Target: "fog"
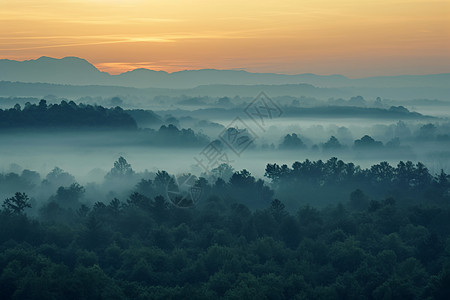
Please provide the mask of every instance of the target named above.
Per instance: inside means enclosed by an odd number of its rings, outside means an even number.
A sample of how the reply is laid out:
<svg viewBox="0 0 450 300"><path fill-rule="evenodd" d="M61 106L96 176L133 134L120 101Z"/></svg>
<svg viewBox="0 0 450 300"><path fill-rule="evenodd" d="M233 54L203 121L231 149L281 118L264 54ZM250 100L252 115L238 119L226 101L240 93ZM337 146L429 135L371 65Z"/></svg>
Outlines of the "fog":
<svg viewBox="0 0 450 300"><path fill-rule="evenodd" d="M210 172L219 162L207 169L198 164L197 159L212 141L221 141L221 151L227 155L227 163L234 171L247 170L256 178L264 179L266 186L271 186L271 180L265 176L267 163L291 166L296 162L308 159L312 161L328 161L332 156L365 169L382 162L395 166L401 161L423 162L432 175L450 171L449 131L450 125L447 119L441 117L398 120L374 118L344 117L310 117L298 118L281 116L267 121L263 128L258 127L248 116L241 112L237 116L245 122L247 132L255 135L255 139L238 155L222 144L226 130L234 125L232 118L212 119L207 112L197 113L195 117L190 117L189 112L179 111L175 116L164 111L155 111L148 115L144 114L136 129L127 130L56 128L36 128L29 130L18 128L0 131L1 146L0 151L0 173L6 175L11 173L20 174L25 170L36 171L43 180L57 167L74 177L72 181L65 182L66 187L75 181L86 188L84 198L86 202L102 199L106 201L113 196L126 198L141 179L154 179L157 172L163 170L173 175L192 173L198 178L203 176L212 183L217 179ZM122 180L120 184L110 184L105 178L119 157L125 158L137 175L131 179ZM37 181L29 192L39 207L61 187L57 183L44 186ZM9 197L14 190L4 189L0 197ZM150 129L141 124L145 124L147 116L153 119ZM299 204L289 204L292 199L285 197L290 209L298 208Z"/></svg>
<svg viewBox="0 0 450 300"><path fill-rule="evenodd" d="M194 71L172 75L159 73L152 77L165 88L146 88L146 78L107 77L91 77L92 83L122 83L126 86L82 86L41 83L0 82L0 202L0 298L5 299L243 299L379 299L447 299L450 273L448 255L450 228L450 100L444 82L449 75L351 80L341 76L298 75L294 76L254 75L244 72ZM48 73L39 78L67 84L66 79ZM73 75L78 83L86 83L87 78ZM249 84L245 85L208 85L207 83L224 83ZM285 82L296 79L311 80L305 83ZM170 88L169 81L178 84Z"/></svg>
<svg viewBox="0 0 450 300"><path fill-rule="evenodd" d="M300 162L314 161L322 173L335 164L334 158L357 169L354 182L365 181L357 176L367 176L380 162L386 162L394 168L404 162L423 163L431 177L450 172L450 99L442 94L425 97L410 97L407 85L396 88L397 92L389 96L382 87L362 88L317 88L308 84L290 85L203 85L198 87L165 89L154 88L144 89L127 87L83 86L2 82L3 88L0 92L0 170L3 180L0 196L5 198L20 190L28 192L34 202L34 213L38 214L39 208L53 202L59 192L83 190L81 203L91 206L97 201L109 201L113 198L126 199L135 191L140 180L153 180L182 177L187 173L210 189L220 191L221 179L229 188L233 199L244 199L251 189L243 190L232 184L231 178L250 178L267 203L271 197L283 198L289 209L293 211L306 203L313 202L313 194L306 194L301 201L281 189L267 171L268 164L277 164L287 170ZM118 160L130 171L123 177L112 179ZM321 205L325 205L330 191L324 187ZM157 196L157 191L164 194L164 189L152 186L150 196ZM340 199L344 201L350 191L349 187L342 190ZM252 210L261 207L262 203L247 203ZM328 162L327 168L321 170L322 162ZM81 188L70 188L76 182ZM207 161L216 154L214 161ZM352 180L351 187L358 187Z"/></svg>
<svg viewBox="0 0 450 300"><path fill-rule="evenodd" d="M305 158L324 159L335 156L366 166L366 160L370 163L382 160L391 161L402 160L417 160L431 162L440 155L444 160L448 149L448 138L440 143L433 140L433 136L421 136L420 128L427 124L421 121L395 122L388 120L338 119L321 119L313 118L297 120L290 118L280 118L270 122L266 129L242 155L233 157L233 167L238 170L246 168L260 175L267 162L300 160ZM31 169L44 173L56 166L61 167L78 176L84 176L94 169L108 170L113 161L120 156L126 157L139 171L163 169L173 172L181 172L189 169L194 162L193 158L211 141L219 138L220 134L232 120L215 120L221 127L211 129L197 127L198 131L208 133L208 138L201 144L182 147L177 143L169 147L162 145L141 145L145 142L138 139L137 134L125 132L97 132L87 131L79 133L73 131L44 133L40 131L31 133L17 132L12 133L3 131L0 135L2 142L0 168L5 171L11 163L19 164L24 168ZM368 135L385 144L398 137L401 143L395 148L386 149L372 153L370 149L363 152L353 150L354 141L364 136ZM296 133L305 144L307 149L284 151L277 151L286 134ZM331 136L335 136L342 145L342 149L311 151L311 147L321 147ZM436 127L436 135L446 132L450 126L447 121L433 123ZM440 168L448 168L442 161ZM252 121L246 119L247 125Z"/></svg>

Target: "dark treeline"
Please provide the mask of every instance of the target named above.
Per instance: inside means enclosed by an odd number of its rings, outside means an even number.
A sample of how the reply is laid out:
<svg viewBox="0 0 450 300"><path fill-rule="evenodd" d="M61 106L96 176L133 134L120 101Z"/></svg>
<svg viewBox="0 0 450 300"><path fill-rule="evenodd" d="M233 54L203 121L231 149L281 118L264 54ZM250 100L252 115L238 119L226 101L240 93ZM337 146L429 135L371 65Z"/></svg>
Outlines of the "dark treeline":
<svg viewBox="0 0 450 300"><path fill-rule="evenodd" d="M326 108L325 110L311 110L312 113L329 114L337 114L342 113L346 114L351 111L370 115L371 113L380 116L387 117L418 118L427 117L409 110L404 105L419 107L426 106L428 107L433 106L448 107L449 103L445 101L434 99L410 99L406 102L401 100L385 99L378 97L371 97L366 99L361 96L355 96L347 98L333 98L324 99L308 96L285 96L274 96L273 100L286 108L315 108L319 107ZM234 97L213 96L161 95L150 95L147 93L142 95L120 94L113 96L105 96L110 92L97 96L77 96L71 93L61 93L77 102L102 105L103 106L120 106L127 109L138 108L152 108L156 105L163 109L167 109L174 105L178 107L186 107L197 108L201 107L222 108L241 108L253 100L253 97L235 95ZM41 98L31 97L24 97L11 96L7 97L0 97L0 105L7 106L13 106L16 104L24 105L28 102L37 104ZM51 94L44 97L44 100L55 102L68 99ZM0 88L4 94L8 94L7 90L13 83L0 82ZM15 89L23 91L23 83L16 83ZM360 108L376 108L384 110L365 110ZM44 90L36 94L45 94ZM349 110L343 109L343 107L349 107Z"/></svg>
<svg viewBox="0 0 450 300"><path fill-rule="evenodd" d="M134 184L127 196L102 201L94 198L89 202L83 196L90 189L74 182L75 178L60 169L54 169L43 181L33 171L23 171L21 175L4 174L0 178L0 188L15 182L16 192L4 200L0 216L0 299L236 299L447 299L450 285L450 259L448 250L450 230L450 177L443 172L433 177L422 163L401 162L395 167L381 163L366 169L332 158L326 162L309 160L294 163L292 167L267 164L266 174L272 181L271 188L245 170L234 172L229 166L223 165L213 171L208 179L201 177L194 183L203 190L201 202L189 209L176 207L165 197L164 189L173 177L161 170L153 175L136 173L124 158L120 158L104 179L114 187L129 177ZM43 189L47 185L57 191L42 203L35 217L27 214L38 202L23 193L20 182ZM315 208L314 195L309 195L311 205L302 204L298 210L287 210L283 193L303 202L307 186L320 197L328 193L328 205L321 209ZM346 198L342 200L334 195L347 190Z"/></svg>
<svg viewBox="0 0 450 300"><path fill-rule="evenodd" d="M316 206L325 206L347 201L354 191L360 191L360 197L354 205L366 210L376 200L392 197L401 205L426 203L439 205L447 202L450 195L449 176L442 170L437 174L431 174L425 165L419 162L415 164L410 161L400 161L395 167L386 162L381 162L365 169L353 163L347 163L334 157L326 161L319 160L313 161L294 162L292 166L273 164L267 164L265 175L271 182L258 179L246 170L236 171L230 165L222 164L209 173L198 177L189 173L181 175L177 180L181 183L190 176L202 190L201 201L211 197L220 197L230 202L238 202L247 206L252 210L264 208L275 198L283 199L289 210L308 204ZM26 169L20 172L0 173L0 196L11 195L19 191L29 194L39 207L47 205L46 200L64 208L63 203L70 203L69 208L76 208L84 204L91 205L98 201L109 201L110 197L124 198L135 192L150 199L165 194L168 185L176 178L165 171L151 172L135 172L125 158L120 157L111 170L104 177L81 188L87 193L78 193L71 190L75 185L79 186L75 177L59 168L55 168L42 179L39 173ZM56 199L66 199L63 201L53 201Z"/></svg>
<svg viewBox="0 0 450 300"><path fill-rule="evenodd" d="M25 103L24 107L17 103L13 108L0 110L0 134L9 133L14 129L22 132L37 131L45 134L50 129L61 131L71 130L74 134L77 130L88 129L94 132L105 129L124 130L126 134L120 133L114 133L113 137L105 137L105 145L110 140L114 140L114 136L121 136L115 141L130 145L185 146L204 147L226 128L222 125L197 118L175 116L168 114L163 117L150 110L124 110L119 106L111 108L95 105L77 104L72 101L62 101L58 104L47 104L46 100L42 100L37 104ZM329 140L311 142L317 132L313 129L306 131L302 134L294 133L281 136L273 136L273 140L260 145L256 144L249 148L256 150L311 150L316 151L320 149L329 154L338 155L354 150L358 153L370 152L382 150L387 155L406 153L409 159L413 159L415 154L413 146L420 142L419 151L424 142L429 143L447 144L450 140L448 132L450 125L446 123L430 123L415 125L406 125L402 120L397 123L386 126L380 126L372 136L365 134L358 139L353 138L351 131L346 127L338 127L334 132L330 131ZM110 100L116 104L123 104L119 97L115 97ZM201 117L210 118L209 114L206 110Z"/></svg>
<svg viewBox="0 0 450 300"><path fill-rule="evenodd" d="M142 132L145 134L150 134L152 137L149 143L158 145L171 146L177 146L190 147L194 146L197 147L205 145L209 142L209 138L207 136L200 133L195 133L191 128L185 129L179 129L175 126L171 124L167 125L163 125L157 130L150 129L146 129Z"/></svg>
<svg viewBox="0 0 450 300"><path fill-rule="evenodd" d="M86 128L84 127L107 128L137 129L136 121L119 107L109 109L101 106L96 106L81 104L77 104L72 101L63 101L59 104L55 104L47 105L46 100L41 100L38 105L29 103L25 104L24 109L18 103L13 108L4 110L0 109L0 129L25 128Z"/></svg>
<svg viewBox="0 0 450 300"><path fill-rule="evenodd" d="M299 201L320 204L326 204L330 202L330 194L335 199L341 201L346 198L349 192L357 189L362 190L375 198L386 197L394 197L403 203L418 203L424 201L428 203L439 201L447 201L448 193L448 175L443 171L439 174L431 175L425 165L419 162L415 164L410 161L405 162L400 161L396 167L384 161L369 168L364 169L352 163L346 163L336 158L332 158L325 162L321 160L315 161L306 160L302 162L294 162L290 168L286 165L268 164L266 168L266 176L272 180L274 188L277 192L277 196L287 198L291 201ZM369 197L363 197L358 205L364 208L369 208Z"/></svg>
<svg viewBox="0 0 450 300"><path fill-rule="evenodd" d="M341 143L339 139L332 135L326 142L318 144L314 144L310 146L311 150L316 150L320 148L325 151L333 151L346 150L350 147L358 151L376 150L378 151L384 149L388 153L393 150L412 151L411 145L403 143L406 141L411 144L426 143L440 143L445 144L450 142L450 136L448 133L444 133L448 129L443 126L442 131L443 133L439 133L437 127L433 124L429 123L419 127L418 132L404 134L401 138L398 136L388 139L386 143L375 139L367 134L358 139L354 140L352 144L347 144ZM301 150L307 149L310 147L302 140L303 137L295 133L285 135L278 146L278 149L283 150ZM401 121L396 125L404 126Z"/></svg>
<svg viewBox="0 0 450 300"><path fill-rule="evenodd" d="M4 110L0 109L0 132L7 136L14 128L20 133L35 131L43 134L52 133L53 129L58 132L69 132L74 135L78 135L81 141L84 136L92 145L91 136L82 129L87 129L94 134L101 133L101 138L96 139L104 145L111 143L141 145L197 147L203 147L208 144L210 138L200 133L196 133L191 129L179 129L172 124L160 125L158 129L138 128L136 121L129 113L118 106L114 108L106 108L102 106L93 105L77 104L72 101L63 101L59 104L47 104L46 100L41 100L38 105L27 103L23 109L18 103L13 108ZM137 110L129 112L139 117L140 114L158 116L149 111L142 111ZM53 135L48 142L53 141L57 142L61 135ZM20 134L13 137L20 138Z"/></svg>

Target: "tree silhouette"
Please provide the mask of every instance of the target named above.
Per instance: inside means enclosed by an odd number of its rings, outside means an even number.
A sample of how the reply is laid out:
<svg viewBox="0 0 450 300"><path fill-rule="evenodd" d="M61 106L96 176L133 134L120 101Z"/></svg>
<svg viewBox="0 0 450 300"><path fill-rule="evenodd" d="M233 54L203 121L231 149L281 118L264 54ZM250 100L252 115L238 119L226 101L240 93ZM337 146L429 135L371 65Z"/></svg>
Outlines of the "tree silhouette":
<svg viewBox="0 0 450 300"><path fill-rule="evenodd" d="M342 148L342 146L337 138L333 136L331 136L329 140L325 143L323 145L323 149L326 150L337 150Z"/></svg>
<svg viewBox="0 0 450 300"><path fill-rule="evenodd" d="M251 173L245 169L244 169L241 171L235 172L230 179L230 183L235 186L243 187L252 185L255 181L255 179L252 175L251 177Z"/></svg>
<svg viewBox="0 0 450 300"><path fill-rule="evenodd" d="M43 183L48 185L59 186L68 186L75 182L75 177L69 173L65 172L60 168L59 167L55 167L50 173L48 173Z"/></svg>
<svg viewBox="0 0 450 300"><path fill-rule="evenodd" d="M382 147L383 146L382 142L378 141L376 141L371 137L367 135L366 135L361 138L362 139L356 140L355 140L354 144L354 148L359 150L368 149L377 149Z"/></svg>
<svg viewBox="0 0 450 300"><path fill-rule="evenodd" d="M306 148L306 146L303 142L298 136L297 134L293 133L292 134L287 134L284 138L282 143L279 146L280 149L302 149Z"/></svg>
<svg viewBox="0 0 450 300"><path fill-rule="evenodd" d="M226 181L227 181L230 179L234 172L234 168L228 164L224 163L221 164L211 170L211 174L217 178L221 178Z"/></svg>
<svg viewBox="0 0 450 300"><path fill-rule="evenodd" d="M56 197L54 197L58 204L60 204L65 207L75 208L79 206L79 201L85 191L84 187L78 184L79 183L74 183L67 187L59 187L57 191Z"/></svg>
<svg viewBox="0 0 450 300"><path fill-rule="evenodd" d="M5 199L5 200L2 206L6 211L15 214L21 214L24 212L25 208L31 208L31 204L29 202L29 197L24 193L17 192L14 197L9 198Z"/></svg>
<svg viewBox="0 0 450 300"><path fill-rule="evenodd" d="M130 165L126 160L126 159L121 156L115 163L114 161L114 166L110 171L105 177L108 179L121 178L129 176L134 175L134 172Z"/></svg>
<svg viewBox="0 0 450 300"><path fill-rule="evenodd" d="M450 176L445 173L443 169L441 169L441 171L439 175L437 176L435 180L436 180L438 187L444 190L450 186Z"/></svg>
<svg viewBox="0 0 450 300"><path fill-rule="evenodd" d="M169 175L166 171L162 170L164 171L158 171L154 180L154 183L157 187L162 188L167 188L168 185L173 181L173 177Z"/></svg>

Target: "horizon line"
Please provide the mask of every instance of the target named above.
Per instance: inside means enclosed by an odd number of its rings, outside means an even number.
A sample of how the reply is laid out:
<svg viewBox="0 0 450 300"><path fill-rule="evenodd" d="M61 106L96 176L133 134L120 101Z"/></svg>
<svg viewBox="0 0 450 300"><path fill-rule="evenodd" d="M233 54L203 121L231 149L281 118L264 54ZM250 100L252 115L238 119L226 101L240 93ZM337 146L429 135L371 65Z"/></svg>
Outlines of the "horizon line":
<svg viewBox="0 0 450 300"><path fill-rule="evenodd" d="M81 57L75 56L65 56L60 58L43 55L37 58L33 58L21 60L6 58L0 58L0 61L5 60L17 62L27 62L36 61L43 58L46 58L54 60L61 60L65 59L70 58L78 59L86 62L92 66L98 71L102 73L108 74L110 76L118 76L135 71L142 70L150 71L155 72L162 72L168 74L168 75L182 72L191 71L240 71L245 72L251 74L269 74L287 76L309 75L329 77L334 76L338 76L343 77L350 80L357 79L361 79L383 77L415 76L440 75L450 74L450 69L448 72L432 73L408 74L402 73L394 75L375 75L360 77L350 77L346 75L337 73L325 74L321 74L309 72L299 73L292 73L270 72L258 72L250 71L245 68L239 68L221 69L210 67L212 68L201 68L183 69L176 71L172 71L172 72L164 70L152 69L144 67L138 67L121 72L116 74L104 71L96 65L103 64L101 63L93 63L86 59ZM121 64L121 62L111 62L109 63L102 63L105 64Z"/></svg>

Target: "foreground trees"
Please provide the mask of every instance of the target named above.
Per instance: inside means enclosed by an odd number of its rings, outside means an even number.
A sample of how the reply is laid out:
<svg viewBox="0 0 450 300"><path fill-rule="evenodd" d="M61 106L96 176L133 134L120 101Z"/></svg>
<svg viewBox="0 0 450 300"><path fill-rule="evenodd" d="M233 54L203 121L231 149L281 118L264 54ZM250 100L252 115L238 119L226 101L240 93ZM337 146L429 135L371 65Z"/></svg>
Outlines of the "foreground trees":
<svg viewBox="0 0 450 300"><path fill-rule="evenodd" d="M297 162L291 167L268 164L267 175L276 183L275 192L280 194L288 187L296 186L297 198L304 193L302 182L318 187L315 191L327 190L330 198L327 206L322 209L306 204L295 210L289 209L283 198L273 198L274 191L244 170L235 172L227 182L219 177L213 185L202 179L200 185L208 192L198 205L189 209L175 207L163 197L156 195L159 187L164 186L171 177L167 172L159 171L154 179L142 179L125 199L97 200L90 206L78 202L85 189L77 184L59 188L48 204L33 218L25 214L31 202L26 194L18 193L4 201L0 215L0 299L239 299L243 298L274 299L444 299L448 297L450 282L450 258L448 250L450 243L450 200L445 193L450 185L449 176L443 172L433 178L422 164L402 163L395 167L382 163L365 170L333 158L326 162ZM396 194L391 197L375 197L369 186L404 189L406 194ZM342 186L351 187L350 182L360 187L347 193L345 201L336 201L332 193ZM137 176L126 161L119 159L114 168L122 176ZM248 208L256 202L259 209Z"/></svg>
<svg viewBox="0 0 450 300"><path fill-rule="evenodd" d="M0 292L2 299L76 299L192 299L257 297L265 299L320 298L346 299L351 298L376 299L380 298L443 299L448 295L450 264L447 251L450 208L431 209L418 206L402 208L392 200L383 201L364 210L345 204L322 210L304 207L295 214L288 213L280 200L274 200L266 209L251 212L241 204L229 204L218 198L210 198L203 206L190 210L174 208L162 199L148 199L150 206L144 206L134 195L125 203L115 199L108 204L98 203L85 215L78 216L78 224L33 222L23 215L8 214L3 211L0 215ZM357 191L351 198L361 197Z"/></svg>

